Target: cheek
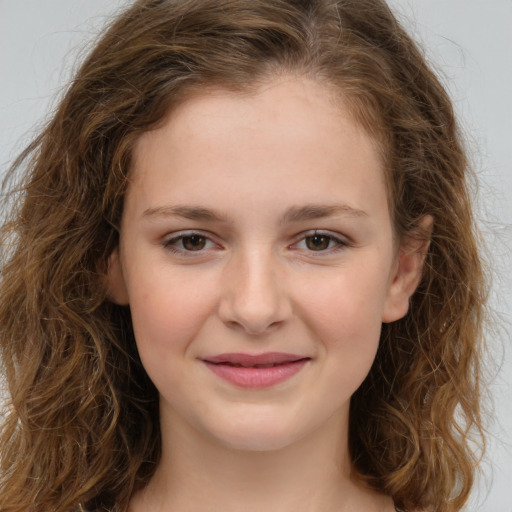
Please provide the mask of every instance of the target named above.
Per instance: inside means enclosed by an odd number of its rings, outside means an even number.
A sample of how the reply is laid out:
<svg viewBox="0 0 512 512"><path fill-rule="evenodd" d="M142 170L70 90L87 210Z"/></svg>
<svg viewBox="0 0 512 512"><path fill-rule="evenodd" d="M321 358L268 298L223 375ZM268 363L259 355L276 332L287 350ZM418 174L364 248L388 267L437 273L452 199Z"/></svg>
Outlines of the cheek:
<svg viewBox="0 0 512 512"><path fill-rule="evenodd" d="M130 290L130 306L135 336L140 355L144 365L162 366L173 364L173 358L177 353L185 354L191 342L197 333L203 326L215 305L214 285L204 281L200 285L190 278L181 278L177 275L164 276L160 275L147 275L143 283L139 282L136 290Z"/></svg>
<svg viewBox="0 0 512 512"><path fill-rule="evenodd" d="M355 391L365 377L372 365L379 343L382 321L382 313L386 297L387 283L383 272L366 268L359 271L341 271L327 280L318 280L313 287L312 283L296 293L302 297L301 306L303 320L315 338L318 346L327 363L335 378L343 380L343 384Z"/></svg>
<svg viewBox="0 0 512 512"><path fill-rule="evenodd" d="M362 267L355 270L350 268L331 271L329 276L321 276L317 279L303 281L294 294L301 310L306 317L318 327L323 326L328 330L339 330L356 338L377 326L379 330L382 320L382 314L385 305L388 286L386 273L379 267Z"/></svg>

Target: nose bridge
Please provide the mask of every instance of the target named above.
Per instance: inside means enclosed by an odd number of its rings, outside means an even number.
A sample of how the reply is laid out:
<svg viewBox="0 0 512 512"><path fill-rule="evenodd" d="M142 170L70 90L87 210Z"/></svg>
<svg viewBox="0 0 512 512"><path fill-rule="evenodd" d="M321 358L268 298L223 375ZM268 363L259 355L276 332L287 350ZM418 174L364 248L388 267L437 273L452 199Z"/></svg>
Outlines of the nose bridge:
<svg viewBox="0 0 512 512"><path fill-rule="evenodd" d="M224 290L220 310L223 321L229 325L239 327L251 334L261 334L285 321L290 314L291 309L284 284L279 259L271 248L262 243L256 243L251 246L243 248L234 255L225 270L224 283Z"/></svg>

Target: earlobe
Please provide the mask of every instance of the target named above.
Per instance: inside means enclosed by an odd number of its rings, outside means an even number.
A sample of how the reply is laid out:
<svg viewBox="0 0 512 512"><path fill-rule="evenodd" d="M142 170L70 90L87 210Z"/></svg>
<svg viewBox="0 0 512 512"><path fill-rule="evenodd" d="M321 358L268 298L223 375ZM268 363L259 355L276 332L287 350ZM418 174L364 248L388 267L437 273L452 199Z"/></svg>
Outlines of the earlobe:
<svg viewBox="0 0 512 512"><path fill-rule="evenodd" d="M119 248L116 248L110 255L107 262L106 283L107 297L113 302L119 305L128 305L129 301L125 281L122 270L119 254Z"/></svg>
<svg viewBox="0 0 512 512"><path fill-rule="evenodd" d="M426 215L420 221L416 230L412 233L404 238L399 249L396 263L388 291L386 302L382 317L383 323L389 323L404 317L407 313L409 308L409 300L415 291L421 280L423 267L425 259L430 243L430 239L433 227L433 219L430 215Z"/></svg>

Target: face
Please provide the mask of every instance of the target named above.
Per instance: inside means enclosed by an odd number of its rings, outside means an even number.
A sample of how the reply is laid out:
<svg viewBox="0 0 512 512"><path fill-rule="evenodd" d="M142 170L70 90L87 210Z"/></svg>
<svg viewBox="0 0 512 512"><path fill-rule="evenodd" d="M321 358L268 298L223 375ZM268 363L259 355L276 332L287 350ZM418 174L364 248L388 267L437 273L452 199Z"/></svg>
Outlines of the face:
<svg viewBox="0 0 512 512"><path fill-rule="evenodd" d="M142 136L135 147L132 177L125 200L119 249L110 256L109 285L112 300L130 306L140 359L160 394L162 428L193 432L232 448L267 451L284 447L332 423L347 425L350 398L367 374L375 357L382 322L394 321L406 314L409 297L417 284L419 261L416 251L405 251L394 239L382 166L373 141L350 117L341 100L335 101L329 89L317 82L289 78L278 81L248 96L220 90L191 98L179 106L161 127Z"/></svg>

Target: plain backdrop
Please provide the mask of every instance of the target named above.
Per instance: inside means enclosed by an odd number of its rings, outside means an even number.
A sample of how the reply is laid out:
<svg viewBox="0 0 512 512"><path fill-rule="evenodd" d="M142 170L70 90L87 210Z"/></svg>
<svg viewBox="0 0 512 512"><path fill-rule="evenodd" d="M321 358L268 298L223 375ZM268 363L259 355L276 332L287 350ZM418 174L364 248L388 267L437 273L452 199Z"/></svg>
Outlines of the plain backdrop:
<svg viewBox="0 0 512 512"><path fill-rule="evenodd" d="M500 330L489 334L491 352L495 360L488 363L493 401L487 404L495 414L487 420L490 444L485 462L483 475L467 508L468 512L512 512L512 349L511 345L512 267L512 0L390 0L391 5L416 39L420 42L451 94L467 139L471 158L480 178L478 201L480 225L486 237L494 279L492 304ZM37 127L50 113L79 59L85 55L84 45L90 43L115 11L128 4L128 0L0 0L0 175L4 173L13 159L37 132Z"/></svg>

